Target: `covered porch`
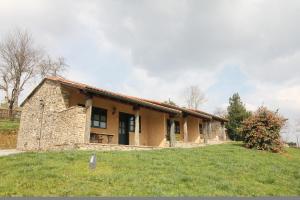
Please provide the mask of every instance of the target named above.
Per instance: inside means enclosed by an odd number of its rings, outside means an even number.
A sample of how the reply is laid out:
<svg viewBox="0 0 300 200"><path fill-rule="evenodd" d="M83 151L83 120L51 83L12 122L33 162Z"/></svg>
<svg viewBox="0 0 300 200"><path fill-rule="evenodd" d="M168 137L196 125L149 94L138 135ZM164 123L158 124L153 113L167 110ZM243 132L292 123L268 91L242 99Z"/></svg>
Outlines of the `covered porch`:
<svg viewBox="0 0 300 200"><path fill-rule="evenodd" d="M212 143L220 141L226 141L227 137L226 138L225 120L216 116L211 116L206 113L202 113L188 109L184 108L178 108L183 113L178 117L169 117L167 120L167 130L166 139L167 143L166 146L172 146L170 147L179 146L185 146L183 144L190 144L191 147L194 144L203 144ZM169 107L174 107L173 105Z"/></svg>
<svg viewBox="0 0 300 200"><path fill-rule="evenodd" d="M142 146L163 147L165 143L166 123L166 119L170 116L180 116L181 111L157 105L137 99L114 95L110 94L101 95L96 93L78 90L70 88L67 92L69 96L69 106L81 106L85 108L86 114L84 138L83 140L85 144L104 144L119 145Z"/></svg>
<svg viewBox="0 0 300 200"><path fill-rule="evenodd" d="M173 147L180 146L180 143L191 144L206 144L212 141L226 140L225 125L223 121L219 121L209 116L183 112L181 113L168 113L150 109L136 105L130 105L96 97L86 100L87 115L86 132L87 140L90 143L113 144L123 145L140 146Z"/></svg>
<svg viewBox="0 0 300 200"><path fill-rule="evenodd" d="M226 141L226 131L224 122L221 122L196 118L190 116L183 119L178 123L179 120L174 119L168 120L172 122L166 139L167 141L167 146L185 146L179 144L185 143L185 144L189 143L192 147L194 143L195 144L204 144L216 142L221 141ZM177 128L178 124L182 125L182 128L181 128ZM178 133L178 129L181 131Z"/></svg>
<svg viewBox="0 0 300 200"><path fill-rule="evenodd" d="M142 99L134 98L107 92L108 91L100 91L88 88L84 90L73 88L67 88L68 101L69 107L76 106L84 107L86 111L86 116L83 140L85 144L103 144L162 147L168 146L175 147L177 143L207 143L208 140L215 139L226 139L224 121L219 120L209 115L188 109L149 101Z"/></svg>

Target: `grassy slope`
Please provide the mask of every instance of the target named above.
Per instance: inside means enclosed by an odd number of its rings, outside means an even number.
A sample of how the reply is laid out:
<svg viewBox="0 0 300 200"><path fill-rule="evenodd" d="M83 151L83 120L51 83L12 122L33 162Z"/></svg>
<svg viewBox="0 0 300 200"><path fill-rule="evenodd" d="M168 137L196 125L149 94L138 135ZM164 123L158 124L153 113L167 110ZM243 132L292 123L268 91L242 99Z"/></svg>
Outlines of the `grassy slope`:
<svg viewBox="0 0 300 200"><path fill-rule="evenodd" d="M88 167L88 162L91 152L84 151L37 153L29 153L0 158L0 196L6 195L39 196L60 196L64 195L71 196L252 196L289 195L300 195L300 150L289 148L285 154L276 154L246 149L237 144L225 144L191 149L169 149L149 151L121 152L97 152L97 169L91 172Z"/></svg>
<svg viewBox="0 0 300 200"><path fill-rule="evenodd" d="M19 121L15 120L16 121L6 120L2 119L1 121L0 119L0 133L6 133L8 132L17 130L19 127Z"/></svg>

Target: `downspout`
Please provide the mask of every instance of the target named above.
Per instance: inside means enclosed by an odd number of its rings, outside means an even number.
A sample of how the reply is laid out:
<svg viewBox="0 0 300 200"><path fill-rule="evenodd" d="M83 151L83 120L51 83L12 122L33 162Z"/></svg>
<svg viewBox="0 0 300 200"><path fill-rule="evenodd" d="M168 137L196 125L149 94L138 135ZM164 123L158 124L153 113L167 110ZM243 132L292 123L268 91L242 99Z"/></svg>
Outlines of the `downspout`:
<svg viewBox="0 0 300 200"><path fill-rule="evenodd" d="M44 106L44 102L41 98L40 103L40 107L42 111L41 116L40 130L39 137L39 141L38 150L42 149L41 148L41 139L43 124L43 120Z"/></svg>

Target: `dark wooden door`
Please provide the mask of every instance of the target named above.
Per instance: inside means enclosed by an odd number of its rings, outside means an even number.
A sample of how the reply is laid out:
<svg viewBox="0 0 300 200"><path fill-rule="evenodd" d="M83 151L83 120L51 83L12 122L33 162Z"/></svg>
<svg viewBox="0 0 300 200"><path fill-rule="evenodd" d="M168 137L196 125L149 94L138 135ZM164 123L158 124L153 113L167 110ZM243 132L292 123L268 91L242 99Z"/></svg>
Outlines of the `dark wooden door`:
<svg viewBox="0 0 300 200"><path fill-rule="evenodd" d="M127 114L123 113L119 113L119 144L128 145L129 145L129 119Z"/></svg>

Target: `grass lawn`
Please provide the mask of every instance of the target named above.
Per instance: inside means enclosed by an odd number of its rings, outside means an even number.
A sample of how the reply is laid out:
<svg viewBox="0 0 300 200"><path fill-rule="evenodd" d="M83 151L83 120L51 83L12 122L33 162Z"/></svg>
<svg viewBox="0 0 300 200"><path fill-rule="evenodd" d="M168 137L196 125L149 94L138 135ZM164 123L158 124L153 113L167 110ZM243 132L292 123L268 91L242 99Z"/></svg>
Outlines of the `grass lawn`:
<svg viewBox="0 0 300 200"><path fill-rule="evenodd" d="M206 147L189 149L169 149L146 151L114 152L97 152L97 168L93 170L88 169L88 162L92 152L86 151L75 151L19 154L6 157L0 157L0 196L274 196L300 196L300 149L288 148L284 154L277 154L246 149L236 142L232 144L215 145Z"/></svg>

